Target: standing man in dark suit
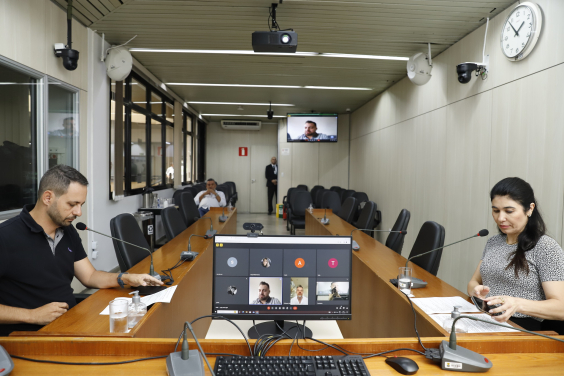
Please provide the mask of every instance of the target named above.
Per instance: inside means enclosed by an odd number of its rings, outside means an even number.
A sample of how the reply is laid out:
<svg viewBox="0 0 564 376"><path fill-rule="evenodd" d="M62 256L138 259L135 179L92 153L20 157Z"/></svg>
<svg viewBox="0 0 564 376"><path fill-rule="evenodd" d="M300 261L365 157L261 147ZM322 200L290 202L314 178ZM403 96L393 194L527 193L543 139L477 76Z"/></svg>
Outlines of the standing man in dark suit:
<svg viewBox="0 0 564 376"><path fill-rule="evenodd" d="M265 176L267 180L266 185L268 189L268 213L270 216L273 212L273 207L272 200L275 195L277 196L277 172L278 174L277 165L277 161L276 157L271 157L271 164L267 165L265 172Z"/></svg>

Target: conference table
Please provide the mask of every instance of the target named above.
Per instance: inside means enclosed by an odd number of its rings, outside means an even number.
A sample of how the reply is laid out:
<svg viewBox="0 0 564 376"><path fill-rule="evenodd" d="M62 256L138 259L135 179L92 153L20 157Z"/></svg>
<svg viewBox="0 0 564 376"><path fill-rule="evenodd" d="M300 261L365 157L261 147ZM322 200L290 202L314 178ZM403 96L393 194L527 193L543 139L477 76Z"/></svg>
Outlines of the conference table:
<svg viewBox="0 0 564 376"><path fill-rule="evenodd" d="M72 362L113 362L167 355L173 351L184 321L211 314L212 260L213 242L193 236L192 249L201 253L194 261L185 263L173 272L177 290L171 303L155 303L147 314L131 332L126 334L109 333L109 317L98 315L113 298L126 296L132 289L110 289L100 290L61 317L37 332L15 332L9 337L0 337L0 343L10 354L33 358ZM355 352L374 353L401 348L422 349L414 334L412 310L407 299L388 279L396 277L398 268L405 264L405 258L360 231L355 231L352 236L360 245L360 251L353 251L352 264L352 321L337 321L345 339L325 341ZM494 366L488 373L492 375L540 374L547 375L561 375L564 368L564 343L521 333L481 333L458 335L458 345L490 358ZM98 374L105 371L117 375L166 375L166 364L163 358L127 364L107 366L40 364L14 358L16 366L13 375L36 374ZM192 234L204 234L209 227L209 220L200 220L154 253L155 270L169 268L178 261L179 253L187 249L188 237ZM244 339L204 339L210 324L210 318L199 320L193 327L212 365L216 362L214 353L227 353L248 355L248 347ZM321 225L322 209L306 214L306 235L349 235L355 228L328 210L329 225ZM414 297L457 296L468 298L465 294L413 264L415 277L428 281L427 288L413 290ZM437 348L441 342L449 339L446 331L416 306L417 326L425 347ZM299 347L284 339L271 348L267 355L278 356L287 355L292 347L292 355L340 355L334 348L312 353L306 350L319 350L325 346L310 340L299 340ZM455 372L441 370L440 366L420 355L404 350L390 355L410 356L420 367L419 374L451 375ZM207 214L219 234L236 234L237 211L231 212L225 224L218 221L221 210L212 210ZM397 375L398 373L385 363L383 356L365 359L370 375ZM149 264L148 257L129 271L137 273L147 272ZM196 349L194 341L189 339L190 349ZM256 340L249 340L252 346Z"/></svg>

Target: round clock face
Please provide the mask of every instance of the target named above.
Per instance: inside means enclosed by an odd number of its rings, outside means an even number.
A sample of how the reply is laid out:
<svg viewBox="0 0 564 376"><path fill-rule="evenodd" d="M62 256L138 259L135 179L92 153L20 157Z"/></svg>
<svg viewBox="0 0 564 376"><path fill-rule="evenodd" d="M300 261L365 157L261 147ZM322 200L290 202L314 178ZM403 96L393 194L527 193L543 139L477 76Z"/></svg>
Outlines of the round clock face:
<svg viewBox="0 0 564 376"><path fill-rule="evenodd" d="M538 13L536 7L530 3L525 3L515 7L507 19L503 27L501 35L501 48L506 57L512 60L519 60L527 56L534 47L538 38L540 30L539 24L543 20L539 20L540 16L540 8Z"/></svg>

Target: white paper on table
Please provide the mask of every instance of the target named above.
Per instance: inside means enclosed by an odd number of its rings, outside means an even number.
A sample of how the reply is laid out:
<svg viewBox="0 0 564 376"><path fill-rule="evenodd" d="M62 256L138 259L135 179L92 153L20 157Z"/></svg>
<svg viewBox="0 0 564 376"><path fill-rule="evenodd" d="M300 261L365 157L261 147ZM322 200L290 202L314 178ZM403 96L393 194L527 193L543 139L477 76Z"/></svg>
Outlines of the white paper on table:
<svg viewBox="0 0 564 376"><path fill-rule="evenodd" d="M173 286L166 289L162 290L157 293L150 295L141 297L141 302L145 303L148 306L158 302L165 303L170 303L171 300L175 292L177 286ZM102 315L109 315L109 305L99 314ZM132 298L122 297L124 298L116 298L121 299L127 300L129 305L132 301Z"/></svg>
<svg viewBox="0 0 564 376"><path fill-rule="evenodd" d="M486 314L469 314L469 316L489 321L506 326L508 328L504 328L496 325L492 325L482 322L463 318L458 320L457 324L462 321L467 325L468 329L468 333L474 333L497 332L516 332L509 324L505 323L499 323L490 316ZM451 318L450 314L434 314L429 316L434 319L442 327L444 327L443 324L447 319Z"/></svg>
<svg viewBox="0 0 564 376"><path fill-rule="evenodd" d="M461 306L460 312L480 312L474 305L468 302L461 297L456 296L454 297L442 297L420 298L416 298L412 299L413 303L419 307L427 314L450 314L453 310L454 306Z"/></svg>

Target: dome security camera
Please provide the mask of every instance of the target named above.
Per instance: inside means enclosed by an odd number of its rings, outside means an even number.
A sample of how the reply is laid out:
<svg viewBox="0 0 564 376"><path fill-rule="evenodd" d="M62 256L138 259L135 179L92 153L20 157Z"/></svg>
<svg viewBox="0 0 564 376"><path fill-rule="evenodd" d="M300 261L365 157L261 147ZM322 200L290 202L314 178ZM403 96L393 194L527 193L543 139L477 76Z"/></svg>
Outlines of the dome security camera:
<svg viewBox="0 0 564 376"><path fill-rule="evenodd" d="M78 67L79 51L72 49L68 48L62 43L55 43L54 48L54 52L56 57L61 57L63 61L63 65L66 70L73 71Z"/></svg>
<svg viewBox="0 0 564 376"><path fill-rule="evenodd" d="M464 63L457 65L456 69L458 76L458 81L463 84L470 82L471 78L472 72L478 69L478 64L474 63Z"/></svg>

